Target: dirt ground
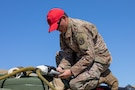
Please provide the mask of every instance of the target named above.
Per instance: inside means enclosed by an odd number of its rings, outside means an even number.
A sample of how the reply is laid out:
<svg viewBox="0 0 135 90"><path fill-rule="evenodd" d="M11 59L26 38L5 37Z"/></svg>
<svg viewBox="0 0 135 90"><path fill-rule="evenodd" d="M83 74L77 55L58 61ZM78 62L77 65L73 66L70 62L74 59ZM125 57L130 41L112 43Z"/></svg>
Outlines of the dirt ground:
<svg viewBox="0 0 135 90"><path fill-rule="evenodd" d="M7 73L7 70L0 69L0 74L4 74Z"/></svg>

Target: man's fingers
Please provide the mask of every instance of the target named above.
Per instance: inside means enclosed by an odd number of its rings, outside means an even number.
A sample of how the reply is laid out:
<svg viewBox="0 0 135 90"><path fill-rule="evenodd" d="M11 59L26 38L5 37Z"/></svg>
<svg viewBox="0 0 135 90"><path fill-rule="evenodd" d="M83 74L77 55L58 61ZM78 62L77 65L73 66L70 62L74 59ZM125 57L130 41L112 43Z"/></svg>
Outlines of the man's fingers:
<svg viewBox="0 0 135 90"><path fill-rule="evenodd" d="M60 67L59 66L56 70L60 72L61 70L62 72L62 68Z"/></svg>

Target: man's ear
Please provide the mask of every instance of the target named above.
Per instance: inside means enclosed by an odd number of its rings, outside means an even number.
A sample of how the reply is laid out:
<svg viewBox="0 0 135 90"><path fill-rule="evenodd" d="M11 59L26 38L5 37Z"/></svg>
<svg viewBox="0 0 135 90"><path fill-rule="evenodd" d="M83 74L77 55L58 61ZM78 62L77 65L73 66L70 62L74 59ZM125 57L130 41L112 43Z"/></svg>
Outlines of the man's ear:
<svg viewBox="0 0 135 90"><path fill-rule="evenodd" d="M65 19L67 17L64 15L63 14L61 18Z"/></svg>
<svg viewBox="0 0 135 90"><path fill-rule="evenodd" d="M67 22L67 18L64 14L61 18L66 22Z"/></svg>

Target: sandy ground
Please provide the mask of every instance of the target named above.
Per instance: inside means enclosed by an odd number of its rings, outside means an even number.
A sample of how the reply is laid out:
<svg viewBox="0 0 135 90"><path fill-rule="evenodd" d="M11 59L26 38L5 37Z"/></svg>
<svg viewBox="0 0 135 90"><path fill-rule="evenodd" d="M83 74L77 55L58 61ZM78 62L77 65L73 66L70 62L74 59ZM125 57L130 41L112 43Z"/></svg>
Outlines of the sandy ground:
<svg viewBox="0 0 135 90"><path fill-rule="evenodd" d="M7 70L0 69L0 74L6 74L7 72Z"/></svg>

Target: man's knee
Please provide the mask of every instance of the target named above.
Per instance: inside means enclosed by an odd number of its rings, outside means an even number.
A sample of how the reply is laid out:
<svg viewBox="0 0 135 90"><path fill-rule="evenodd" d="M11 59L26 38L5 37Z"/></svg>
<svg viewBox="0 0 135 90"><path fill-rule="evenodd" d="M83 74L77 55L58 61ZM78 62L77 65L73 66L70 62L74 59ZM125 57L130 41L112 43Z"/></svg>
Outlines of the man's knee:
<svg viewBox="0 0 135 90"><path fill-rule="evenodd" d="M75 80L71 80L69 84L70 84L70 88L73 90L89 90L93 89L97 86L98 82L98 80L94 79L92 80L88 80L90 81L85 80L87 81L81 81L83 82L80 81L76 82Z"/></svg>
<svg viewBox="0 0 135 90"><path fill-rule="evenodd" d="M79 90L80 89L77 89L81 87L81 83L77 82L74 81L76 80L71 80L69 84L71 89L75 90Z"/></svg>
<svg viewBox="0 0 135 90"><path fill-rule="evenodd" d="M55 58L56 60L56 64L59 65L64 55L62 54L64 54L63 51L58 51L56 54Z"/></svg>

